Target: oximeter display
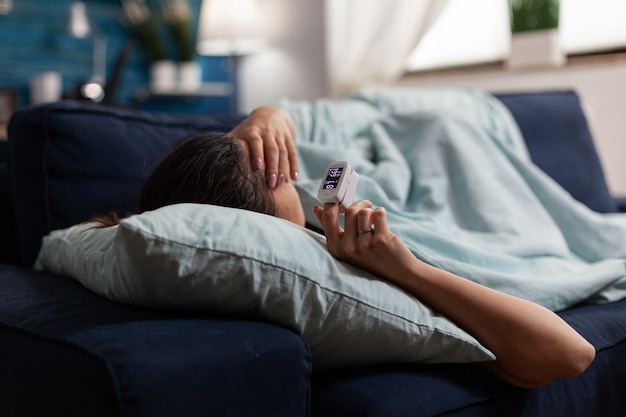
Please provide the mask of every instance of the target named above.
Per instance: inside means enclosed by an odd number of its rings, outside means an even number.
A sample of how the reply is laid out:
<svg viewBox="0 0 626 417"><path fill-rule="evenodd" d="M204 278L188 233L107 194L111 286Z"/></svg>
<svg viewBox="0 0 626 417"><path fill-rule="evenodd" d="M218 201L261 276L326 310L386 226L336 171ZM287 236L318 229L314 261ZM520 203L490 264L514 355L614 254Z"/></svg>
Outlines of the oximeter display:
<svg viewBox="0 0 626 417"><path fill-rule="evenodd" d="M328 170L328 172L327 177L324 183L324 189L328 190L337 188L338 183L340 178L343 171L343 167L333 167Z"/></svg>
<svg viewBox="0 0 626 417"><path fill-rule="evenodd" d="M358 176L347 161L338 161L330 163L326 171L326 175L320 182L318 193L319 200L323 203L337 203L346 209L351 205L354 198L358 180Z"/></svg>

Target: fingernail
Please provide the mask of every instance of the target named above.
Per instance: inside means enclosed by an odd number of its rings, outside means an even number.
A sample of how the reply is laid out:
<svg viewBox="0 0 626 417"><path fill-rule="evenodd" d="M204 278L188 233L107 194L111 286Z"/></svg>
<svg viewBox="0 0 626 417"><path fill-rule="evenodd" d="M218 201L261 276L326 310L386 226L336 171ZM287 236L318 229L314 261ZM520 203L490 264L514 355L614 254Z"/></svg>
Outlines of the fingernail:
<svg viewBox="0 0 626 417"><path fill-rule="evenodd" d="M256 169L261 170L263 170L263 161L261 157L256 157L254 160L254 164Z"/></svg>
<svg viewBox="0 0 626 417"><path fill-rule="evenodd" d="M277 182L277 178L276 174L270 174L270 176L268 178L268 186L271 188L275 188Z"/></svg>
<svg viewBox="0 0 626 417"><path fill-rule="evenodd" d="M298 181L299 176L299 172L298 171L294 171L292 174L292 178L294 181Z"/></svg>
<svg viewBox="0 0 626 417"><path fill-rule="evenodd" d="M284 174L280 174L278 178L278 185L282 185L285 181L285 177Z"/></svg>

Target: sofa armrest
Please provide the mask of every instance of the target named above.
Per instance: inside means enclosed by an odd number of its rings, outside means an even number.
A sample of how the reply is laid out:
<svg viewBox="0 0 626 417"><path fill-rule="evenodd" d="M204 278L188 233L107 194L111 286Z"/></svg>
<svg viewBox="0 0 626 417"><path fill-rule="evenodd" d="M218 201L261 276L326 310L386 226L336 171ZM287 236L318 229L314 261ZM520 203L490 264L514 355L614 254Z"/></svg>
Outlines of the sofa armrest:
<svg viewBox="0 0 626 417"><path fill-rule="evenodd" d="M173 416L306 416L309 405L310 352L304 340L292 331L267 323L235 319L212 314L151 310L114 303L91 292L72 279L0 263L0 358L12 358L3 361L0 376L0 414L4 416L46 415L52 417L87 416L108 417L122 414L140 417Z"/></svg>

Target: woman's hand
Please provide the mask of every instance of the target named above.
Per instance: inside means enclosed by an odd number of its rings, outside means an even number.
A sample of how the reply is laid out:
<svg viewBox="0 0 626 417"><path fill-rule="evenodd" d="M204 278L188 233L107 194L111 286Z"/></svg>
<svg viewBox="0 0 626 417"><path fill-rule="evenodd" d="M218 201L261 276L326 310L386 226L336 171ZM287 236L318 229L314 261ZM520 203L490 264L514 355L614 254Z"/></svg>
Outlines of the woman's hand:
<svg viewBox="0 0 626 417"><path fill-rule="evenodd" d="M484 363L485 368L504 380L519 387L528 388L538 387L559 378L575 377L584 371L594 359L596 349L592 346L556 314L534 303L493 290L446 271L431 266L417 259L397 236L388 230L386 211L382 208L373 209L369 201L358 201L345 211L345 230L340 227L337 218L339 210L338 204L326 204L323 208L316 206L314 211L326 234L329 253L337 258L361 267L402 287L426 304L445 315L474 336L496 355L496 360Z"/></svg>
<svg viewBox="0 0 626 417"><path fill-rule="evenodd" d="M402 276L419 262L401 240L388 229L386 210L380 206L374 210L371 201L359 200L345 211L344 229L340 227L338 222L339 206L335 204L327 204L322 208L316 205L314 212L325 232L329 252L336 258L358 266L388 280L395 281L398 276Z"/></svg>
<svg viewBox="0 0 626 417"><path fill-rule="evenodd" d="M252 164L257 168L265 171L268 185L272 188L285 182L298 179L298 163L295 143L296 127L289 114L278 108L270 106L264 106L256 109L242 122L228 134L247 142L250 148Z"/></svg>

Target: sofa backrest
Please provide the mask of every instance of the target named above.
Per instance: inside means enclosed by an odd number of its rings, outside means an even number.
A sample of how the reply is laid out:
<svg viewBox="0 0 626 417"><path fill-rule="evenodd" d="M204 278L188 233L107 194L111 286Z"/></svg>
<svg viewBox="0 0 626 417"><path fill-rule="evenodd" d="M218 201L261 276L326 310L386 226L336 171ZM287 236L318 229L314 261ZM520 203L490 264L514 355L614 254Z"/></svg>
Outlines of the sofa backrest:
<svg viewBox="0 0 626 417"><path fill-rule="evenodd" d="M7 263L17 263L19 259L16 243L16 238L15 225L13 221L13 210L10 198L9 185L8 158L8 142L4 141L0 141L0 262Z"/></svg>
<svg viewBox="0 0 626 417"><path fill-rule="evenodd" d="M22 264L31 266L39 250L42 237L52 230L66 227L86 220L95 215L102 215L114 210L122 215L137 211L138 194L142 185L156 166L180 139L194 132L203 131L228 132L244 117L239 115L202 115L174 116L115 108L70 101L56 103L30 106L19 109L12 118L9 127L9 177L20 259Z"/></svg>
<svg viewBox="0 0 626 417"><path fill-rule="evenodd" d="M608 188L603 170L586 117L582 108L578 94L572 90L564 91L549 91L533 93L517 93L496 95L509 109L516 120L524 137L533 162L564 188L577 200L598 212L617 212L617 205Z"/></svg>

